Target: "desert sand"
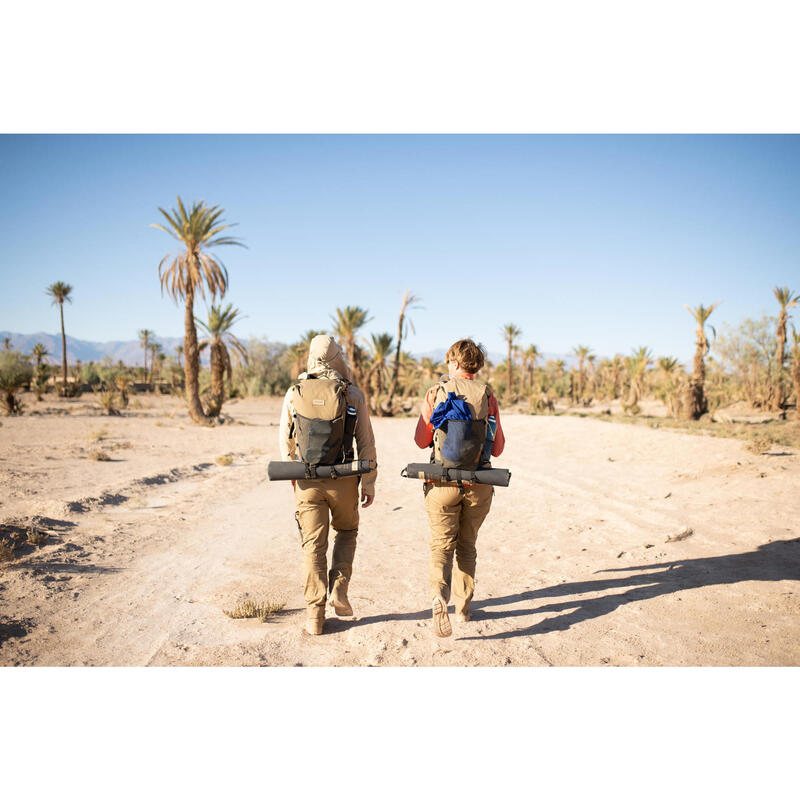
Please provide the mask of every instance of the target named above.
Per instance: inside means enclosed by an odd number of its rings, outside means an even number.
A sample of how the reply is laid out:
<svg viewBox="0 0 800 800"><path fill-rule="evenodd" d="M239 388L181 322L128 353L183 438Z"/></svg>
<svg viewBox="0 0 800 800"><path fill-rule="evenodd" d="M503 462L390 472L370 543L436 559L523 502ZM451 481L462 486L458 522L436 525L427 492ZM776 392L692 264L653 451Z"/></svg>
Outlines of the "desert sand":
<svg viewBox="0 0 800 800"><path fill-rule="evenodd" d="M428 457L413 446L414 418L373 419L380 463L375 504L363 512L351 595L356 617L328 620L322 637L304 634L299 545L290 484L266 482L266 461L277 457L278 399L232 401L224 408L233 421L208 430L191 425L179 399L149 397L120 417L102 416L89 400L28 402L28 410L47 412L3 419L0 434L0 533L17 536L16 560L0 565L0 665L515 665L800 665L800 458L796 451L774 450L768 455L749 454L743 442L569 416L504 415L507 451L495 464L512 470L511 487L496 490L493 509L479 535L475 617L444 640L432 636L427 581L427 529L420 482L399 477L406 462ZM265 621L229 618L223 612L244 597L282 599L286 608ZM41 547L24 543L31 522L48 535ZM87 454L101 448L109 461L90 460ZM215 462L226 453L233 457L229 466Z"/></svg>

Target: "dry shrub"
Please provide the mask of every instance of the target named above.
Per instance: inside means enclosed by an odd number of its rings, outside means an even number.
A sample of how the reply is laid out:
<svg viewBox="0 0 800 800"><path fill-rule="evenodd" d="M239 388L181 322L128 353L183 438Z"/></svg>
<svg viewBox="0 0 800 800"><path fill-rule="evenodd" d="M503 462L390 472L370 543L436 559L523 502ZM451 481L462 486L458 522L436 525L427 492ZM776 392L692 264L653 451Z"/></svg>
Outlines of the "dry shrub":
<svg viewBox="0 0 800 800"><path fill-rule="evenodd" d="M15 543L10 540L0 540L0 562L8 562L14 560L15 556L14 555Z"/></svg>
<svg viewBox="0 0 800 800"><path fill-rule="evenodd" d="M761 432L752 435L745 446L749 452L760 455L770 450L775 443L775 441L772 436L767 433L762 433Z"/></svg>
<svg viewBox="0 0 800 800"><path fill-rule="evenodd" d="M218 465L223 466L230 466L233 462L233 456L229 454L218 456L215 460Z"/></svg>
<svg viewBox="0 0 800 800"><path fill-rule="evenodd" d="M111 460L110 455L103 450L94 450L89 452L87 459L95 461L104 461L106 462Z"/></svg>
<svg viewBox="0 0 800 800"><path fill-rule="evenodd" d="M271 615L281 610L285 607L285 602L272 599L264 599L256 600L246 597L239 600L231 611L223 609L223 613L233 619L237 619L256 618L263 623Z"/></svg>
<svg viewBox="0 0 800 800"><path fill-rule="evenodd" d="M118 416L121 414L116 407L117 397L115 390L102 390L97 393L99 406L104 409L109 416Z"/></svg>
<svg viewBox="0 0 800 800"><path fill-rule="evenodd" d="M109 431L105 428L101 428L93 431L90 433L89 438L95 441L100 441L107 437Z"/></svg>
<svg viewBox="0 0 800 800"><path fill-rule="evenodd" d="M27 542L34 546L42 546L47 541L48 537L47 532L40 530L33 524L31 524L27 532Z"/></svg>

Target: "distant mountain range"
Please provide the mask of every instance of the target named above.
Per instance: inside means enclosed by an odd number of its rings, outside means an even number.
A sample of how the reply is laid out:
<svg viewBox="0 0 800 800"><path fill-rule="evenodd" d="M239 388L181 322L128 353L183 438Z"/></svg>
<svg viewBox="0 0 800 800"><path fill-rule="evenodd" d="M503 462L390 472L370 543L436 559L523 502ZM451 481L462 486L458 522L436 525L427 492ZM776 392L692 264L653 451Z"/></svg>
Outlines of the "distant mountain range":
<svg viewBox="0 0 800 800"><path fill-rule="evenodd" d="M93 342L76 339L67 335L67 361L72 364L79 360L85 363L91 361L99 362L108 355L114 363L120 360L128 366L143 366L143 351L139 340L127 341ZM38 333L30 334L20 334L0 330L0 344L9 337L12 349L29 354L37 343L43 343L51 355L46 359L50 363L61 363L61 334ZM155 337L153 341L159 343L167 355L175 356L175 348L184 342L182 338Z"/></svg>
<svg viewBox="0 0 800 800"><path fill-rule="evenodd" d="M143 366L143 351L139 340L102 342L94 342L76 339L66 335L68 362L73 364L78 360L85 363L91 361L99 362L106 357L110 357L114 363L120 361L130 366ZM9 337L12 349L29 354L37 343L43 343L51 355L46 360L53 364L61 362L61 335L45 333L22 334L5 331L0 331L0 343ZM174 356L178 345L183 345L183 337L155 337L154 341L160 344L167 355ZM447 349L442 348L412 354L418 359L427 357L440 364L444 359ZM576 360L574 356L561 354L545 353L539 363L541 364L550 359L563 359L569 366ZM488 352L487 357L496 366L506 359L506 354L499 352Z"/></svg>

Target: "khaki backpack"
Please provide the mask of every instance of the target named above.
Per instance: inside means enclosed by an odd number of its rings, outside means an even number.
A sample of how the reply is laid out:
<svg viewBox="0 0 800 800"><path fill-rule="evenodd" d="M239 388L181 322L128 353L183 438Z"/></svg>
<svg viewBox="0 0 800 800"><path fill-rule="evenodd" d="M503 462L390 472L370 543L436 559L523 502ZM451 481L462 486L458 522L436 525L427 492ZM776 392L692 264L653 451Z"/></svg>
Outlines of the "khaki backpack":
<svg viewBox="0 0 800 800"><path fill-rule="evenodd" d="M353 444L356 416L356 406L348 402L349 382L339 378L309 376L293 384L291 399L294 415L292 434L300 460L311 465L330 465L351 461L354 457Z"/></svg>
<svg viewBox="0 0 800 800"><path fill-rule="evenodd" d="M433 399L433 408L447 400L448 393L452 392L457 396L464 400L472 415L472 420L448 420L434 431L432 461L449 468L472 469L480 465L483 446L486 442L490 392L488 386L478 381L448 376L437 384Z"/></svg>

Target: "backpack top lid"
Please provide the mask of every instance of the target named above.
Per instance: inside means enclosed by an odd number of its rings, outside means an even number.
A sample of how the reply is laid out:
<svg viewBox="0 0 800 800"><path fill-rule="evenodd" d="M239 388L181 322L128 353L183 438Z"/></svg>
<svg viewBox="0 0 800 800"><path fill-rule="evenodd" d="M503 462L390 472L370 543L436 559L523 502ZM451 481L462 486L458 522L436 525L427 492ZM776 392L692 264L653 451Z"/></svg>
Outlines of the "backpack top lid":
<svg viewBox="0 0 800 800"><path fill-rule="evenodd" d="M310 419L334 420L343 414L347 399L348 382L334 373L332 377L312 375L297 381L293 387L292 404L295 414Z"/></svg>
<svg viewBox="0 0 800 800"><path fill-rule="evenodd" d="M434 413L440 403L447 400L449 394L453 393L468 409L471 417L465 417L476 420L488 418L489 394L489 387L480 381L450 376L445 376L436 386L436 391L433 398Z"/></svg>

